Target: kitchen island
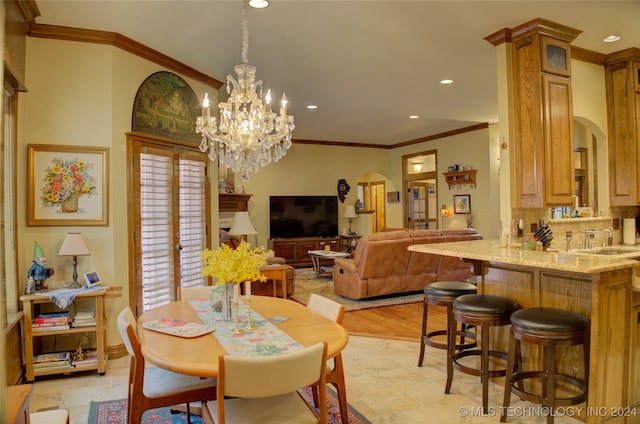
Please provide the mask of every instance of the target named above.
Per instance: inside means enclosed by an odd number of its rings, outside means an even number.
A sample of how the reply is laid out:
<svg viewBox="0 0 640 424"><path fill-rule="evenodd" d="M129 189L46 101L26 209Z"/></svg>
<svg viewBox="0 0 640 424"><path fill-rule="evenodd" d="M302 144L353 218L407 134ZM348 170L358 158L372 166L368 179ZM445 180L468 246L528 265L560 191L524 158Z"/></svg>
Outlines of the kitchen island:
<svg viewBox="0 0 640 424"><path fill-rule="evenodd" d="M504 247L498 239L415 245L407 247L411 251L463 258L473 264L474 273L478 276L478 292L505 296L516 300L521 307L549 307L570 310L583 314L591 320L591 338L587 404L578 418L589 423L640 423L640 291L633 291L634 268L640 264L629 255L619 256L596 255L587 253L527 251L514 247ZM585 374L578 345L561 349L558 355L558 370L584 378ZM531 363L540 363L542 352L539 346L524 344L522 352L525 369L531 369ZM493 347L506 351L508 339L508 326L496 330Z"/></svg>

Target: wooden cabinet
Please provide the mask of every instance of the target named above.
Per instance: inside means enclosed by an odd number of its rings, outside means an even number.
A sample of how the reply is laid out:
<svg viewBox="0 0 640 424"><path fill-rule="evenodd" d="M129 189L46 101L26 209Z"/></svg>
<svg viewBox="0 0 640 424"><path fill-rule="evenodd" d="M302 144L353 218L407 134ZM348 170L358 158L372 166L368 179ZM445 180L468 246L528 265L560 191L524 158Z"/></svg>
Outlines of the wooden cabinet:
<svg viewBox="0 0 640 424"><path fill-rule="evenodd" d="M454 186L459 185L466 185L470 188L476 188L476 174L477 170L467 170L465 171L451 172L443 173L444 176L450 190L454 188Z"/></svg>
<svg viewBox="0 0 640 424"><path fill-rule="evenodd" d="M630 336L630 358L629 362L630 366L629 375L629 394L628 405L640 409L640 385L637 383L640 382L640 349L637 348L640 346L640 291L633 290L632 295L631 315L629 320L631 327ZM636 276L633 278L640 278Z"/></svg>
<svg viewBox="0 0 640 424"><path fill-rule="evenodd" d="M271 239L268 241L269 249L273 250L275 256L284 258L287 264L296 267L312 267L312 262L311 258L308 254L308 250L313 250L324 249L328 243L331 251L341 251L341 237L331 238L312 238ZM331 264L331 259L323 260L322 265Z"/></svg>
<svg viewBox="0 0 640 424"><path fill-rule="evenodd" d="M639 161L638 157L640 140L640 49L635 48L608 55L605 73L607 98L608 140L609 162L609 189L611 206L634 206L640 204L640 175L638 171Z"/></svg>
<svg viewBox="0 0 640 424"><path fill-rule="evenodd" d="M514 162L515 207L536 208L558 205L572 205L574 192L573 157L573 117L571 92L570 43L581 31L541 19L537 19L512 29L514 120L513 158Z"/></svg>
<svg viewBox="0 0 640 424"><path fill-rule="evenodd" d="M39 307L44 304L53 304L47 296L37 294L31 295L24 295L19 298L23 302L24 322L24 343L26 374L26 381L33 381L36 376L56 374L64 374L81 371L95 370L102 375L106 372L105 343L106 334L105 321L105 305L104 300L108 290L106 286L103 290L81 291L76 295L76 301L85 300L94 302L96 325L91 327L70 328L56 331L34 332L32 326L33 321L37 315ZM35 352L34 347L37 343L39 338L50 336L62 336L76 333L94 333L96 342L97 364L84 365L61 369L43 370L34 371L34 355L41 352Z"/></svg>

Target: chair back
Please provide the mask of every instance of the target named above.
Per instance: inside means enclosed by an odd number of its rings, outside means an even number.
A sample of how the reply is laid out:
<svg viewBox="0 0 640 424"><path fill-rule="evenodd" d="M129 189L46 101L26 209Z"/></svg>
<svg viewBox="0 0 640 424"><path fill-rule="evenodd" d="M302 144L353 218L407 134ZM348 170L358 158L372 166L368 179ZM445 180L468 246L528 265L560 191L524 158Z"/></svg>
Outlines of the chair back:
<svg viewBox="0 0 640 424"><path fill-rule="evenodd" d="M343 305L335 301L320 295L313 293L311 293L308 300L307 307L311 310L320 314L326 318L338 323L338 324L342 324L345 311Z"/></svg>
<svg viewBox="0 0 640 424"><path fill-rule="evenodd" d="M325 365L327 353L327 346L325 341L297 351L275 356L265 357L219 356L218 383L218 399L223 399L227 396L242 398L259 398L275 396L294 392L301 388L316 384L321 381L324 388L325 374Z"/></svg>
<svg viewBox="0 0 640 424"><path fill-rule="evenodd" d="M140 350L139 340L136 331L136 321L131 309L127 305L120 313L117 318L117 326L124 343L127 351L133 358L137 358L136 352Z"/></svg>
<svg viewBox="0 0 640 424"><path fill-rule="evenodd" d="M204 299L208 299L211 292L216 286L201 286L197 287L179 287L179 296L180 300Z"/></svg>

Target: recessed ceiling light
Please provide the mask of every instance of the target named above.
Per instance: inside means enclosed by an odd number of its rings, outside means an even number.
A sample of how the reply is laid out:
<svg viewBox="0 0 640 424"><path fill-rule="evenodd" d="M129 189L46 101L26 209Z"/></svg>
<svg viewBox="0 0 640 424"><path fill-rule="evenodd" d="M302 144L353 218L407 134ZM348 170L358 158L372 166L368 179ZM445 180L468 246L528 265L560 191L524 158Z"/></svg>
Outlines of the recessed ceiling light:
<svg viewBox="0 0 640 424"><path fill-rule="evenodd" d="M604 37L602 41L606 43L610 43L618 41L622 38L621 37L617 35L610 35L605 37Z"/></svg>
<svg viewBox="0 0 640 424"><path fill-rule="evenodd" d="M269 4L270 3L266 0L250 0L249 3L249 4L251 7L260 9L261 8L266 8Z"/></svg>
<svg viewBox="0 0 640 424"><path fill-rule="evenodd" d="M409 115L409 119L417 119L420 117L417 115Z"/></svg>
<svg viewBox="0 0 640 424"><path fill-rule="evenodd" d="M314 110L318 108L318 106L314 104L310 104L305 107L310 110Z"/></svg>
<svg viewBox="0 0 640 424"><path fill-rule="evenodd" d="M440 82L440 84L444 85L448 85L453 83L453 80L451 79L445 78L447 79L442 79Z"/></svg>

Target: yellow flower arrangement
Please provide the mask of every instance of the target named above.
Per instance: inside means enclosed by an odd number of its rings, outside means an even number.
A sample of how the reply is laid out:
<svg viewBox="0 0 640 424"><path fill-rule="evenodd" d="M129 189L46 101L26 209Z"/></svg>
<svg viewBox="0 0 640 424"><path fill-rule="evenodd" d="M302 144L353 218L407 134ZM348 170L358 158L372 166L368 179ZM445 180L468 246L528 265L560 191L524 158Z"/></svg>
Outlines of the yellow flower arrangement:
<svg viewBox="0 0 640 424"><path fill-rule="evenodd" d="M228 283L241 283L245 281L266 281L266 277L260 272L260 268L266 265L266 260L271 252L263 247L256 247L253 250L248 242L242 241L238 247L234 249L225 244L214 250L206 249L201 253L204 263L202 275L216 278L215 284L220 285L224 285Z"/></svg>

